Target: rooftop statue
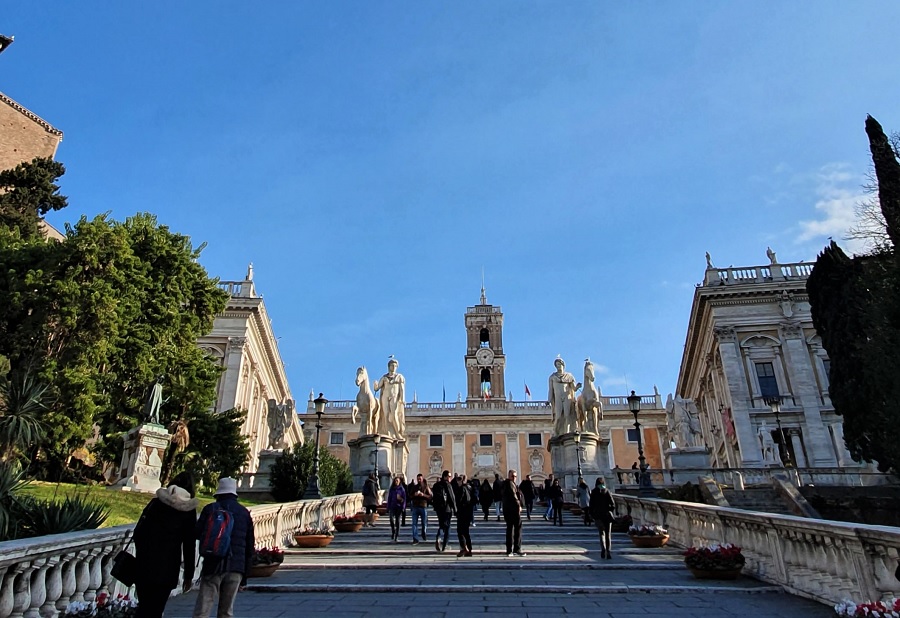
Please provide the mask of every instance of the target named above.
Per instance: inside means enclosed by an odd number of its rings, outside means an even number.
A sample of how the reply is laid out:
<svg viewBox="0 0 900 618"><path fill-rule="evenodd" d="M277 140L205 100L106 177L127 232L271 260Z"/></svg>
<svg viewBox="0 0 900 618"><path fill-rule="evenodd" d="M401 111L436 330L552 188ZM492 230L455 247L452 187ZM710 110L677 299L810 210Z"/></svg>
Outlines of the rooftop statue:
<svg viewBox="0 0 900 618"><path fill-rule="evenodd" d="M384 417L382 424L386 421L389 426L391 437L403 439L405 432L405 379L397 370L399 363L392 355L388 362L388 372L373 384L373 388L376 392L380 391L379 398L380 410Z"/></svg>

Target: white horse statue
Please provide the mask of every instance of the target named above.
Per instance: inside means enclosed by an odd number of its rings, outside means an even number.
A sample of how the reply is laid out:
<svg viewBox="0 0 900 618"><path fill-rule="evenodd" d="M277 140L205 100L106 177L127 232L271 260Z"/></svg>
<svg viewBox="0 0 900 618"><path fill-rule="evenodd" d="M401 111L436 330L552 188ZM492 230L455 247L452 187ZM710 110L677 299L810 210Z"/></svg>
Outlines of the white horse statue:
<svg viewBox="0 0 900 618"><path fill-rule="evenodd" d="M356 399L356 403L352 408L351 417L351 421L354 425L362 415L362 421L360 425L360 435L372 435L378 433L378 429L380 417L380 408L378 400L371 388L367 371L364 365L357 369L355 382L359 389Z"/></svg>
<svg viewBox="0 0 900 618"><path fill-rule="evenodd" d="M586 359L584 369L584 380L581 393L576 401L577 426L579 431L599 433L599 422L602 418L602 406L599 389L595 385L595 376L594 367L590 359Z"/></svg>

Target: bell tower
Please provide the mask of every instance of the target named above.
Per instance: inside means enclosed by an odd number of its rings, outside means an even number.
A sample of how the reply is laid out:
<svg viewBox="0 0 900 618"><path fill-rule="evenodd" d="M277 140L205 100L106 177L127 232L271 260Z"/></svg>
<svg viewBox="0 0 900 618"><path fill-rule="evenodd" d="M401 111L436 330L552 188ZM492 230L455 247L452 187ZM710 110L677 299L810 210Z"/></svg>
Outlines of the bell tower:
<svg viewBox="0 0 900 618"><path fill-rule="evenodd" d="M480 301L478 305L467 307L465 318L467 345L465 360L467 379L467 402L489 400L506 401L505 382L505 357L502 344L503 314L500 307L487 304L484 286L482 284Z"/></svg>

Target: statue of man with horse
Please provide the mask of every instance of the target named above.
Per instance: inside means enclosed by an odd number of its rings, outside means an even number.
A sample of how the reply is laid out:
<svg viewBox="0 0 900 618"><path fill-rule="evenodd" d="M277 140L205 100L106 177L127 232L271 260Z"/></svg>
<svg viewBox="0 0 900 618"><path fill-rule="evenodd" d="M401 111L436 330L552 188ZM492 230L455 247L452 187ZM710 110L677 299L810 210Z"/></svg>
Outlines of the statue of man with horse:
<svg viewBox="0 0 900 618"><path fill-rule="evenodd" d="M595 385L595 375L594 366L589 358L585 360L584 373L584 380L581 393L576 400L577 426L578 431L599 434L599 422L602 418L602 403L600 399L600 391Z"/></svg>
<svg viewBox="0 0 900 618"><path fill-rule="evenodd" d="M356 403L352 408L351 421L354 425L361 417L362 421L360 425L360 435L371 435L379 433L380 409L380 404L370 386L367 370L365 366L357 368L355 384L360 388L356 398Z"/></svg>

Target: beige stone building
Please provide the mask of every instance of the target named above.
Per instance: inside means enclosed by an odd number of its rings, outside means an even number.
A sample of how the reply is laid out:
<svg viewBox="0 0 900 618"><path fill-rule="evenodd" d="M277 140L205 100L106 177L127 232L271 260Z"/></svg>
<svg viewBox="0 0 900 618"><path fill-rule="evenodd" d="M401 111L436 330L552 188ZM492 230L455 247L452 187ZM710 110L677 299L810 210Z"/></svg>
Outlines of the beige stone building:
<svg viewBox="0 0 900 618"><path fill-rule="evenodd" d="M552 435L551 409L547 401L509 401L505 393L506 356L503 347L503 313L501 307L489 304L482 289L480 303L467 308L463 316L465 332L461 333L462 371L466 372L467 392L455 402L426 403L415 401L406 403L406 434L409 451L406 472L408 478L422 472L433 483L444 469L465 473L470 477L493 479L495 473L505 477L509 468L519 469L521 479L527 474L542 482L552 471L548 442ZM601 395L604 409L600 433L610 443L602 468L629 467L638 459L636 430L624 396L610 397ZM350 453L348 442L360 436L360 426L351 422L351 410L356 401L330 401L322 418L321 444L336 456L349 463ZM641 428L646 459L651 468L662 468L666 421L665 412L660 395L656 393L642 397ZM314 422L306 422L306 440L315 440ZM312 401L308 401L306 418L314 418ZM368 368L374 379L384 368ZM415 385L407 384L407 393L415 392ZM352 376L357 367L348 366L347 373ZM553 359L548 359L548 376L552 369ZM547 385L543 383L538 387L543 392ZM624 480L630 483L630 475L626 474Z"/></svg>
<svg viewBox="0 0 900 618"><path fill-rule="evenodd" d="M279 445L270 444L272 426L283 422L283 445L289 447L303 442L303 436L277 344L263 299L256 294L251 264L244 281L220 281L219 286L231 295L225 311L216 317L212 331L198 340L198 346L216 359L225 370L219 380L215 410L220 412L233 408L240 408L248 411L243 433L248 439L251 451L244 472L243 484L252 484L252 477L258 468L260 452ZM277 414L281 415L277 421L273 416Z"/></svg>
<svg viewBox="0 0 900 618"><path fill-rule="evenodd" d="M806 281L812 270L813 263L778 264L774 251L768 250L770 264L759 266L716 268L708 263L703 282L695 291L676 393L697 403L704 441L711 450L711 467L753 467L789 465L820 468L857 467L844 446L841 419L836 415L828 394L829 359L812 324ZM780 400L780 412L777 416L767 401Z"/></svg>

